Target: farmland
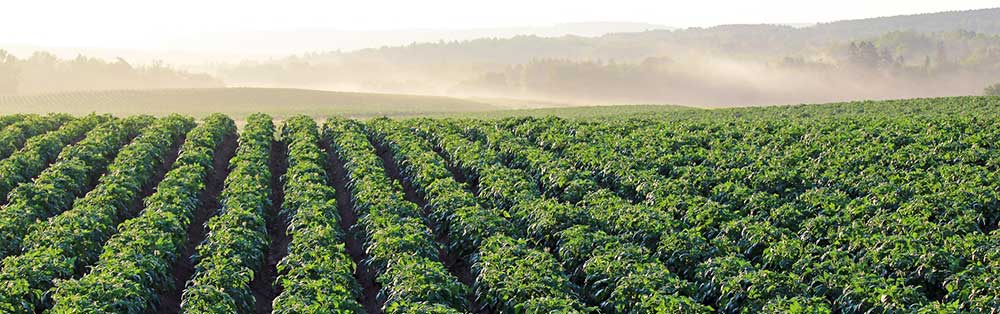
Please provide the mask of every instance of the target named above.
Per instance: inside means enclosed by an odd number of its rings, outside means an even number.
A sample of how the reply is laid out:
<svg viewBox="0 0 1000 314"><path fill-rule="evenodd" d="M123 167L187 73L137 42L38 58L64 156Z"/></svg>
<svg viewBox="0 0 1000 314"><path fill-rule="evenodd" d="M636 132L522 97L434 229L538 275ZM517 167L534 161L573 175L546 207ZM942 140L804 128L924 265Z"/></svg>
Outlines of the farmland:
<svg viewBox="0 0 1000 314"><path fill-rule="evenodd" d="M362 120L314 115L244 113L235 118L224 114L135 116L10 114L0 118L0 236L0 313L869 313L943 313L996 311L1000 300L1000 97L960 97L715 110L651 106L616 111L614 107L441 114L451 117Z"/></svg>
<svg viewBox="0 0 1000 314"><path fill-rule="evenodd" d="M267 112L278 120L297 115L307 115L318 117L337 115L363 118L383 116L395 116L402 117L441 114L478 112L499 110L505 108L478 101L441 97L388 94L337 92L302 89L262 88L190 88L180 89L86 91L6 96L0 94L0 114L27 113L47 114L51 112L77 114L96 112L124 115L148 114L162 116L176 113L202 118L214 113L223 113L237 120L243 120L255 111Z"/></svg>

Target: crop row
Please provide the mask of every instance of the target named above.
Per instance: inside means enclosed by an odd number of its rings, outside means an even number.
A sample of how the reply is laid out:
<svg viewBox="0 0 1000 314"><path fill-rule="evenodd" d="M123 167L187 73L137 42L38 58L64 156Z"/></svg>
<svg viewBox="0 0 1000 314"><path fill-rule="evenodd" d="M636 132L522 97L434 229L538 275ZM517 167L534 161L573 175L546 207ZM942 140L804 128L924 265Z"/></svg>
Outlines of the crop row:
<svg viewBox="0 0 1000 314"><path fill-rule="evenodd" d="M273 313L355 313L364 311L356 300L362 291L354 276L356 266L347 254L339 224L339 216L333 188L327 185L328 177L325 167L326 153L319 148L320 134L316 124L311 118L300 116L288 120L282 130L282 136L288 144L288 169L285 175L283 212L290 218L288 234L291 238L288 248L288 254L277 266L281 274L277 280L283 291L275 300Z"/></svg>
<svg viewBox="0 0 1000 314"><path fill-rule="evenodd" d="M236 128L232 120L222 115L214 115L205 119L204 123L189 132L177 160L156 189L155 193L146 198L144 209L138 217L126 221L118 227L119 231L104 246L98 262L80 279L65 281L57 286L53 298L55 304L50 313L147 313L156 302L157 291L163 291L170 287L171 273L170 265L180 251L185 239L187 227L192 218L193 212L201 203L200 195L204 189L204 181L212 170L214 155L226 136L233 136Z"/></svg>
<svg viewBox="0 0 1000 314"><path fill-rule="evenodd" d="M271 118L261 113L249 116L239 140L239 146L235 155L230 162L230 173L226 180L221 202L222 208L207 223L208 234L204 242L197 247L195 272L182 295L182 313L248 313L254 306L255 301L249 287L255 273L261 267L268 244L265 216L265 210L270 204L270 187L272 176L269 166L271 148L275 138L275 128Z"/></svg>
<svg viewBox="0 0 1000 314"><path fill-rule="evenodd" d="M0 276L0 286L4 287L0 293L0 306L5 312L20 313L30 313L50 307L49 291L57 279L67 279L80 274L97 259L106 240L116 232L116 226L127 217L134 214L133 209L140 200L141 190L152 182L156 170L164 164L169 152L194 125L191 119L178 116L170 116L156 121L152 126L118 154L94 190L75 202L73 208L54 217L38 228L32 230L23 238L23 254L5 258Z"/></svg>
<svg viewBox="0 0 1000 314"><path fill-rule="evenodd" d="M477 274L477 292L480 298L493 307L506 312L585 312L593 310L581 302L577 286L570 281L555 256L526 241L523 212L519 207L539 199L540 194L525 173L498 165L496 154L480 145L470 145L448 126L424 119L414 127L417 132L434 142L448 160L465 177L477 181L479 200L501 212L513 222L516 227L511 235L500 234L494 235L484 241L477 256L473 258L473 269Z"/></svg>
<svg viewBox="0 0 1000 314"><path fill-rule="evenodd" d="M21 120L8 125L0 130L0 158L6 158L21 148L26 142L30 138L58 128L65 123L75 119L71 116L62 114L55 114L46 116L30 115Z"/></svg>
<svg viewBox="0 0 1000 314"><path fill-rule="evenodd" d="M3 128L11 124L15 123L24 119L27 115L23 114L14 114L10 115L6 115L0 116L0 128Z"/></svg>
<svg viewBox="0 0 1000 314"><path fill-rule="evenodd" d="M758 267L747 261L771 235L766 226L746 220L739 225L725 225L724 220L732 216L709 213L700 214L690 209L680 220L664 219L661 228L657 229L655 225L635 225L629 232L635 240L654 250L664 264L678 273L695 281L699 287L695 297L703 303L715 305L727 313L741 308L756 311L787 311L790 307L807 308L811 311L830 311L830 306L820 297L806 293L809 289L800 283L801 279L797 274L788 272L776 272ZM613 174L608 182L624 183L626 187L633 182L642 182L635 191L616 191L621 195L636 195L641 200L657 204L666 193L661 193L665 180L654 171L635 171L623 181L616 180ZM561 151L581 156L595 151L582 145L574 144L572 139L561 136L557 131L545 135L546 144L558 143L567 149ZM661 213L672 217L678 212L675 206L665 206L661 203L656 206L635 205L617 206L611 208L645 208L644 213ZM610 192L583 201L588 206L595 204L628 204L625 200ZM644 158L627 159L601 151L603 163L614 162L634 166ZM525 146L511 148L511 150L537 151L539 155L549 155L531 162L543 168L547 158L560 159L555 155ZM634 147L630 149L623 148L609 152L640 152L647 154L646 150ZM676 200L678 196L684 197L684 188L677 187L670 194ZM695 196L686 200L692 205L706 202ZM714 207L698 206L693 210L706 210ZM706 272L714 273L713 277L699 276ZM627 142L634 140L627 137L619 142ZM577 160L570 155L562 160ZM582 160L595 161L593 156ZM662 141L666 145L670 146L671 141ZM603 169L621 169L614 166ZM705 225L700 223L708 221L712 225ZM528 129L523 124L519 128Z"/></svg>
<svg viewBox="0 0 1000 314"><path fill-rule="evenodd" d="M521 274L502 280L495 278L483 278L475 283L478 300L488 308L517 312L544 311L544 303L558 300L523 295L518 297L513 296L515 290L521 290L527 294L548 284L557 289L566 283L553 283L551 277L559 281L558 266L551 263L553 259L547 253L529 249L508 236L520 232L510 221L508 212L492 207L480 206L475 195L468 190L469 186L457 182L444 159L435 152L429 142L417 136L410 130L397 123L384 119L377 119L371 123L381 139L399 162L401 174L428 203L431 219L438 221L439 233L446 233L451 242L449 249L468 262L477 260L498 269L507 267L513 273ZM528 276L554 274L532 285L517 282Z"/></svg>
<svg viewBox="0 0 1000 314"><path fill-rule="evenodd" d="M435 232L447 233L452 242L451 247L447 248L463 258L468 258L477 253L479 248L486 238L499 234L515 234L505 212L489 207L480 206L475 195L469 191L469 186L456 180L444 159L436 153L429 142L417 136L410 130L397 123L383 119L377 119L371 123L381 139L393 154L394 158L400 162L400 170L403 177L410 182L421 196L426 199L429 206L431 219L438 221L441 229Z"/></svg>
<svg viewBox="0 0 1000 314"><path fill-rule="evenodd" d="M468 308L466 296L468 288L447 270L439 258L439 251L431 231L422 219L421 210L416 204L405 200L401 185L388 176L381 159L377 156L375 148L368 139L363 125L355 121L331 120L326 127L326 136L331 139L333 149L344 160L354 205L359 212L359 224L365 234L366 250L370 257L366 263L377 271L377 280L382 286L381 296L385 301L384 311L391 313L433 312L440 313L458 313Z"/></svg>
<svg viewBox="0 0 1000 314"><path fill-rule="evenodd" d="M989 234L996 222L989 210L996 202L996 182L990 175L997 159L987 152L994 149L998 133L987 127L995 120L929 116L907 119L870 115L848 120L822 118L791 121L726 121L727 129L718 129L718 121L654 122L635 128L616 140L601 136L604 125L558 121L523 121L518 126L539 143L584 166L598 170L612 160L623 174L644 174L645 178L621 180L639 183L622 185L652 204L674 213L686 226L662 242L661 254L688 257L667 262L671 267L693 269L692 274L710 271L718 275L710 278L694 277L710 298L730 309L759 308L768 298L779 305L793 295L814 305L844 312L885 311L951 311L989 307L996 293L989 283L996 268L986 267L990 258L977 252L992 245ZM639 149L644 143L662 143L676 153L655 155ZM765 290L786 292L757 294L752 298L741 291ZM687 250L666 250L668 242ZM566 137L569 129L586 136ZM608 175L608 179L621 179L620 175ZM817 292L807 287L825 287Z"/></svg>
<svg viewBox="0 0 1000 314"><path fill-rule="evenodd" d="M20 185L9 193L9 202L0 211L0 258L21 252L23 238L37 221L43 221L70 208L75 198L84 196L96 183L98 177L104 172L123 146L151 121L147 116L105 122L87 133L84 139L74 145L64 148L55 162L35 178L32 182Z"/></svg>
<svg viewBox="0 0 1000 314"><path fill-rule="evenodd" d="M188 134L174 167L157 186L158 167L194 121L179 116L164 119L17 115L0 118L0 137L25 144L0 164L0 193L6 185L10 201L0 211L0 313L153 312L161 295L173 307L172 287L186 284L180 310L189 313L251 313L272 307L274 313L354 313L372 309L377 313L679 313L977 313L1000 307L1000 115L995 100L977 99L939 104L934 99L887 105L909 116L884 114L871 105L695 111L627 119L591 120L524 118L489 120L331 120L320 128L307 116L288 119L277 135L271 118L254 114L246 127L216 214L207 224L208 238L196 249L194 278L182 284L170 280L186 277L187 267L170 269L200 239L198 226L190 226L193 209L203 219L201 200L222 188L213 175L211 190L202 192L222 138L236 131L230 119L215 115ZM288 228L281 234L268 234L287 222ZM343 230L356 214L360 217L351 229ZM277 279L272 281L272 262L277 262ZM150 194L141 213L140 196ZM343 178L329 176L343 167Z"/></svg>
<svg viewBox="0 0 1000 314"><path fill-rule="evenodd" d="M694 300L676 295L695 296L694 287L671 272L657 257L657 249L661 237L672 232L679 224L671 215L647 206L633 205L606 190L599 190L590 172L580 170L549 152L531 146L499 127L474 128L470 138L485 138L487 144L511 165L529 172L548 194L568 202L568 204L549 199L524 204L521 208L530 235L535 239L540 239L544 245L559 251L564 267L581 277L590 298L601 304L606 312L648 312L668 304L670 308L685 308L688 312L709 310L698 305Z"/></svg>
<svg viewBox="0 0 1000 314"><path fill-rule="evenodd" d="M109 116L89 115L67 123L57 130L46 134L29 139L21 149L0 162L0 195L6 196L13 189L20 184L28 181L35 177L57 158L62 150L67 146L83 138L85 134L99 124L109 120Z"/></svg>
<svg viewBox="0 0 1000 314"><path fill-rule="evenodd" d="M611 313L643 313L671 309L689 312L706 312L711 310L688 297L694 295L694 287L668 270L644 244L651 240L655 246L656 236L676 223L672 218L649 208L635 207L594 188L596 184L586 172L580 173L560 161L537 150L515 144L519 139L497 132L495 128L485 127L480 129L469 129L465 133L473 139L486 138L494 147L497 159L493 160L496 164L514 166L528 171L524 173L516 169L494 168L499 170L481 172L481 187L498 189L490 193L490 198L500 199L512 193L551 196L502 201L513 204L514 215L535 243L557 252L563 266L581 286L589 302L599 305L603 311ZM477 140L470 143L474 147L486 144ZM528 181L527 184L513 184L519 181ZM558 198L571 203L561 203ZM572 202L582 201L578 206Z"/></svg>

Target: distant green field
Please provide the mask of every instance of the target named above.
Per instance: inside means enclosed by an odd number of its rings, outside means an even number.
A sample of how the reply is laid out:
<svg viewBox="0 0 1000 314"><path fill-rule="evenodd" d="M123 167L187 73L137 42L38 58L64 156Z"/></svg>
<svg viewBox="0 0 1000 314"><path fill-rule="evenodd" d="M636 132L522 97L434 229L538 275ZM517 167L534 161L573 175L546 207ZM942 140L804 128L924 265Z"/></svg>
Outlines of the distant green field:
<svg viewBox="0 0 1000 314"><path fill-rule="evenodd" d="M556 116L568 118L614 118L633 117L672 112L698 110L690 107L663 105L629 105L568 107L568 105L545 102L480 99L473 100L448 97L326 91L299 89L259 88L218 88L214 89L185 89L92 91L14 96L0 96L0 114L29 113L66 113L78 115L94 112L121 115L149 114L161 116L173 113L202 117L212 113L223 113L240 120L255 112L265 112L279 119L302 114L320 118L335 116L361 119L384 116L397 118L416 117L449 117L498 118L528 116ZM525 109L533 106L541 107L537 109Z"/></svg>
<svg viewBox="0 0 1000 314"><path fill-rule="evenodd" d="M956 101L968 104L993 101L986 97L970 97L849 102L818 105L795 105L756 107L739 107L706 109L673 105L643 105L571 106L560 104L539 102L536 109L523 109L534 104L528 100L513 104L511 100L465 99L446 97L268 88L220 88L216 89L181 89L78 92L16 96L0 96L0 115L19 113L65 113L79 115L93 112L114 114L121 116L144 114L162 116L173 113L201 117L214 113L221 113L231 116L239 122L252 113L265 112L279 120L296 115L307 115L321 119L334 116L362 119L386 116L396 118L424 117L497 119L510 117L549 116L576 119L618 119L668 117L672 119L686 119L707 117L773 115L795 117L812 115L821 112L828 115L863 114L873 111L889 111L901 114L916 114L925 109L923 104L952 104ZM952 105L938 105L936 111L957 113ZM810 106L810 110L799 110L800 106Z"/></svg>
<svg viewBox="0 0 1000 314"><path fill-rule="evenodd" d="M25 113L44 113L57 112L75 114L95 112L122 115L144 114L161 115L176 113L200 117L213 113L224 113L240 120L253 112L268 112L278 119L300 114L317 117L340 116L358 118L384 116L401 117L496 111L503 107L476 101L445 97L339 92L295 89L251 88L220 88L216 89L193 89L135 90L85 92L74 92L19 96L0 96L0 114Z"/></svg>
<svg viewBox="0 0 1000 314"><path fill-rule="evenodd" d="M434 117L459 117L489 119L493 119L513 117L524 117L555 116L564 118L585 119L606 119L635 118L653 115L672 114L687 112L698 112L706 110L697 108L671 105L611 105L607 106L591 106L552 108L501 110L481 112L451 113L435 114L427 115Z"/></svg>

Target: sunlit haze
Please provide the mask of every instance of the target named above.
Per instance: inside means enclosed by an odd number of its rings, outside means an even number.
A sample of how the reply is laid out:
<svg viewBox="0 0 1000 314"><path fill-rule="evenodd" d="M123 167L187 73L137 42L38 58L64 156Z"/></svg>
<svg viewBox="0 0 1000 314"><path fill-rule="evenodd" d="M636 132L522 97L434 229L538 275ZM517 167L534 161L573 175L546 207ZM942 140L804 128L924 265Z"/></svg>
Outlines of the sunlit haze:
<svg viewBox="0 0 1000 314"><path fill-rule="evenodd" d="M550 25L569 22L614 21L640 22L677 27L705 26L740 23L808 23L881 16L983 8L998 5L995 0L964 0L960 1L914 0L873 1L869 0L815 1L777 0L751 1L713 0L691 1L532 1L528 0L488 1L433 0L427 1L319 1L305 0L283 1L188 0L168 1L62 1L41 0L37 1L8 1L0 14L0 44L28 45L42 47L75 47L143 49L178 48L196 49L198 47L165 47L164 42L170 38L193 36L202 33L290 30L317 30L322 29L351 30L454 29Z"/></svg>
<svg viewBox="0 0 1000 314"><path fill-rule="evenodd" d="M23 0L6 2L0 14L0 95L29 95L84 91L239 88L269 88L451 97L517 107L635 103L665 103L704 106L756 105L973 95L996 83L1000 69L1000 6L997 0L800 0L594 1L586 0L428 1L208 0L144 1L104 0L89 1ZM219 98L169 94L161 95L165 103L184 102L191 107ZM245 101L254 91L236 90L233 95L208 93ZM327 100L335 96L311 94L300 102ZM119 103L136 103L131 97Z"/></svg>

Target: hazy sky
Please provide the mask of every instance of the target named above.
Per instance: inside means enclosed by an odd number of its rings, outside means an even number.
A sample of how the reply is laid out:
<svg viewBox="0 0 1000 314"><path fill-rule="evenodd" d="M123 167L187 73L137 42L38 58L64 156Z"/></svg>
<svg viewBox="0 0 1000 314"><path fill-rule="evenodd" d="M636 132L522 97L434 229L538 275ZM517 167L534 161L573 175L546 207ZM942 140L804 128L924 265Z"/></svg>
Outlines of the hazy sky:
<svg viewBox="0 0 1000 314"><path fill-rule="evenodd" d="M818 22L879 16L983 8L1000 6L996 0L838 0L813 1L793 0L719 0L667 1L495 0L491 1L447 0L401 1L374 0L336 1L177 0L169 1L116 0L66 1L41 0L14 0L5 2L0 13L0 44L25 44L43 46L73 46L129 48L153 48L164 38L189 35L193 33L264 30L317 29L365 30L426 28L449 29L513 26L538 26L569 22L596 21L619 21L642 22L681 27L739 23L789 23Z"/></svg>

